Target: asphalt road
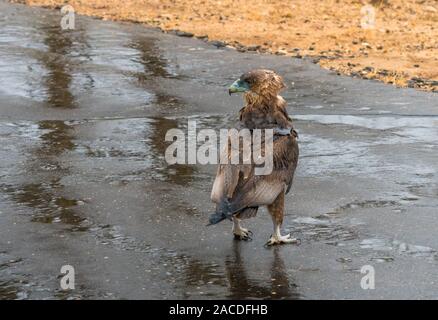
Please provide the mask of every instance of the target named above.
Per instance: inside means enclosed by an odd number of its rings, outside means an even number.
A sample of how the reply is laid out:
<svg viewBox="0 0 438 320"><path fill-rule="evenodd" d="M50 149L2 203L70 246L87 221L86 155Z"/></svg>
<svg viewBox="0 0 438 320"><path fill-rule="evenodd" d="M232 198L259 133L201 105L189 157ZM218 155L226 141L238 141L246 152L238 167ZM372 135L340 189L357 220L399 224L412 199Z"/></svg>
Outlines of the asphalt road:
<svg viewBox="0 0 438 320"><path fill-rule="evenodd" d="M301 59L236 52L227 48L219 49L200 40L173 36L135 24L107 22L76 16L76 30L61 30L59 12L13 5L0 0L0 299L120 299L185 299L240 298L319 299L438 298L438 172L438 98L435 94L395 88L375 82L339 76ZM272 69L284 76L288 87L283 93L300 137L301 155L293 189L286 199L287 214L283 229L302 239L301 246L289 245L266 249L263 245L271 234L272 223L265 209L244 224L255 233L252 242L234 242L229 221L211 227L205 226L214 207L209 198L216 166L188 165L168 166L164 160L165 134L171 128L186 128L188 120L196 120L200 128L224 128L232 126L242 103L241 96L228 97L226 87L245 71L262 67ZM67 264L75 267L75 290L66 291L60 288L60 268ZM363 290L361 268L367 265L374 267L375 290Z"/></svg>

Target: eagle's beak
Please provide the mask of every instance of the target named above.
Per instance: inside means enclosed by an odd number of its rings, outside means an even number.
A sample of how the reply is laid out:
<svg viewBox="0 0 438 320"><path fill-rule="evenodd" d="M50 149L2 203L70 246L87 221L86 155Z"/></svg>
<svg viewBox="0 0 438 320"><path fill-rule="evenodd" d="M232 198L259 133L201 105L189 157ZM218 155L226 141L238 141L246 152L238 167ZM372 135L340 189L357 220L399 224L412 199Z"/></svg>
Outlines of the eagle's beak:
<svg viewBox="0 0 438 320"><path fill-rule="evenodd" d="M241 92L245 92L250 90L248 83L239 79L240 80L237 80L230 86L228 90L230 96L233 93Z"/></svg>

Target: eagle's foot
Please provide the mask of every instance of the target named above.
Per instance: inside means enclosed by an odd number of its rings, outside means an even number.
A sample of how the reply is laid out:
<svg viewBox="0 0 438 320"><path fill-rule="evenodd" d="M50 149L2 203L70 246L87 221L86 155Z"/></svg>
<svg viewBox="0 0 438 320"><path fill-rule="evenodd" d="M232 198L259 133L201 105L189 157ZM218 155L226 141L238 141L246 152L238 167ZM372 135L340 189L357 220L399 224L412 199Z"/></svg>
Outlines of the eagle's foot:
<svg viewBox="0 0 438 320"><path fill-rule="evenodd" d="M238 240L242 240L246 241L248 240L252 240L252 232L245 228L242 228L240 224L240 219L236 218L238 217L234 217L232 218L233 222L233 226L232 231L234 235L234 238Z"/></svg>
<svg viewBox="0 0 438 320"><path fill-rule="evenodd" d="M239 240L243 240L245 241L252 240L252 234L253 234L250 230L243 228L239 228L237 229L233 229L234 239Z"/></svg>
<svg viewBox="0 0 438 320"><path fill-rule="evenodd" d="M284 236L278 235L272 235L266 244L266 246L271 246L279 244L300 244L301 242L300 240L296 238L292 238L290 234Z"/></svg>

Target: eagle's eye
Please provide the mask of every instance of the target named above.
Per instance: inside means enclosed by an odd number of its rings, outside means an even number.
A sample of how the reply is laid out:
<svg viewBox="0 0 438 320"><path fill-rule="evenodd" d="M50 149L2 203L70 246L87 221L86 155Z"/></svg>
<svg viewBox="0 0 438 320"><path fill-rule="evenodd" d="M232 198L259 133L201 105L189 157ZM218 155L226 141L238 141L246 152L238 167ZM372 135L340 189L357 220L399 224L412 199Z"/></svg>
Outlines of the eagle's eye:
<svg viewBox="0 0 438 320"><path fill-rule="evenodd" d="M243 80L251 86L255 83L255 79L251 77L247 77Z"/></svg>

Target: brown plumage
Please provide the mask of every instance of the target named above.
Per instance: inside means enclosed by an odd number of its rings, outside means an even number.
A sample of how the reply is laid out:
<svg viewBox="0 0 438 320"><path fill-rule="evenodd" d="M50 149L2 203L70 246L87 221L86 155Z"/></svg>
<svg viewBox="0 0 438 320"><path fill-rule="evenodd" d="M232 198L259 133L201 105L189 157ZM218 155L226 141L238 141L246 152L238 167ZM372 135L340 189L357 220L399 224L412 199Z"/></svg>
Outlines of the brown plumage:
<svg viewBox="0 0 438 320"><path fill-rule="evenodd" d="M246 128L252 129L256 128L260 129L273 128L279 127L283 129L292 128L292 123L287 113L285 100L278 94L285 86L281 77L276 74L272 71L266 70L255 70L242 75L240 80L247 82L250 86L250 91L244 93L245 105L240 111L240 121L242 126Z"/></svg>
<svg viewBox="0 0 438 320"><path fill-rule="evenodd" d="M297 165L299 152L296 132L292 127L292 123L286 111L286 102L278 93L285 87L282 78L274 72L269 70L255 70L244 74L230 88L230 93L237 92L244 92L245 105L240 111L240 118L239 129L274 129L273 154L273 171L267 175L258 175L254 172L257 165L252 162L248 164L223 164L219 165L211 196L212 201L216 203L216 211L210 218L210 224L217 223L227 218L232 219L234 223L233 232L236 238L245 240L250 238L250 231L240 226L240 220L256 216L259 206L266 206L273 219L274 232L267 244L288 243L296 241L289 236L281 236L280 227L283 221L284 211L284 194L288 192L292 184L294 173ZM239 146L240 155L242 158L243 148ZM263 156L264 142L261 146ZM229 141L228 152L231 145Z"/></svg>

